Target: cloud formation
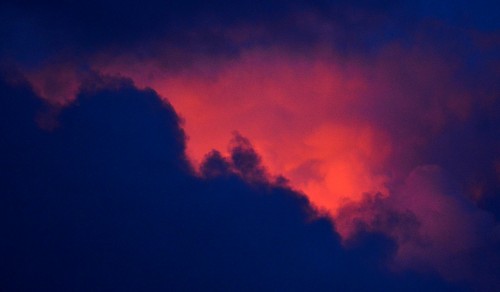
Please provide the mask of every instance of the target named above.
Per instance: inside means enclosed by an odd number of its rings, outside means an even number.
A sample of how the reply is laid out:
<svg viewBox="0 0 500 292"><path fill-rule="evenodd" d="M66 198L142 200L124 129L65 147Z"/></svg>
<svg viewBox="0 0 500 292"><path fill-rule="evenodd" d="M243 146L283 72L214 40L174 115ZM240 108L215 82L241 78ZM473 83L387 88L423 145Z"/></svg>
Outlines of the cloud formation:
<svg viewBox="0 0 500 292"><path fill-rule="evenodd" d="M498 265L498 220L500 216L500 148L499 49L497 5L488 1L381 1L298 1L218 1L209 5L202 1L148 1L141 3L108 1L64 2L11 1L0 4L0 38L6 40L0 48L1 67L18 72L7 74L11 81L26 79L36 95L47 103L34 114L40 127L58 134L79 119L75 107L85 95L124 90L122 76L130 79L129 83L153 95L151 88L180 114L186 137L186 156L179 167L203 180L239 178L250 184L269 184L303 193L312 204L312 213L328 214L344 244L352 244L367 231L381 233L395 244L391 266L396 270L436 271L448 280L469 282L488 290L494 281L489 278ZM144 144L133 143L134 149L109 148L105 154L113 157L117 176L133 178L128 172L121 173L123 157L146 154L153 145L161 145L142 132ZM140 118L130 112L129 121L121 126L109 119L110 132L94 140L100 141L110 135L119 140L126 136L125 129L137 130ZM98 171L100 158L83 162L82 172ZM163 161L180 156L184 150L183 141L175 152L164 156ZM92 141L93 133L87 134L73 141ZM30 149L30 139L12 146ZM60 173L69 180L80 174L77 170L72 176ZM67 150L67 156L80 154ZM158 126L150 123L152 133Z"/></svg>
<svg viewBox="0 0 500 292"><path fill-rule="evenodd" d="M233 142L230 159L213 153L203 164L207 178L200 178L194 175L184 154L184 135L177 116L170 105L160 100L154 91L139 91L126 80L108 80L97 90L85 89L79 94L78 102L61 112L59 128L49 132L39 129L32 118L41 103L27 86L13 87L1 82L3 126L17 124L14 132L11 126L2 128L1 170L6 182L2 187L1 206L3 236L0 246L2 287L8 291L52 290L63 291L212 290L328 290L334 289L433 290L452 289L450 285L427 273L392 273L383 266L396 252L391 240L380 234L365 232L362 240L349 248L343 247L329 220L315 215L306 197L287 188L262 178L251 183L245 181L261 172L261 167L248 141L238 135Z"/></svg>

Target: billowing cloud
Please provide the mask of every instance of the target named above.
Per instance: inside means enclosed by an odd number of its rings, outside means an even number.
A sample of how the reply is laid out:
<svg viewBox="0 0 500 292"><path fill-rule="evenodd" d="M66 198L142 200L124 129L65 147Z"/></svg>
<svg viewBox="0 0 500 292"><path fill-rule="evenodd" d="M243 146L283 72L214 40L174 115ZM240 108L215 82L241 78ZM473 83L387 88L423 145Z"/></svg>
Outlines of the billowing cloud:
<svg viewBox="0 0 500 292"><path fill-rule="evenodd" d="M394 253L394 245L387 237L373 233L363 233L364 239L350 248L343 247L329 220L315 214L306 197L284 186L270 182L260 175L262 168L258 157L247 140L239 135L233 139L230 158L212 153L202 167L213 176L201 178L194 175L184 155L184 135L178 124L179 120L170 105L162 102L154 92L138 90L125 80L99 80L100 90L82 89L77 102L61 113L59 128L49 132L39 129L32 117L39 105L35 95L26 87L13 87L1 83L3 126L16 121L16 132L10 127L2 127L1 170L5 179L0 199L2 240L0 244L2 287L10 291L50 290L55 291L119 290L124 291L151 290L293 290L372 289L393 290L446 289L454 287L425 272L392 274L383 267Z"/></svg>
<svg viewBox="0 0 500 292"><path fill-rule="evenodd" d="M397 255L393 263L393 268L410 267L421 269L434 268L447 278L453 280L467 279L484 280L494 275L499 258L493 254L498 246L499 229L492 214L478 208L467 200L458 184L440 167L433 165L418 166L412 171L402 185L398 187L390 197L366 194L364 200L360 203L351 203L343 207L336 218L337 228L341 234L347 234L346 238L351 237L352 225L357 226L358 230L378 231L388 235L398 243ZM490 258L477 260L475 255L480 254L490 254ZM486 285L481 289L488 289Z"/></svg>
<svg viewBox="0 0 500 292"><path fill-rule="evenodd" d="M294 1L289 2L247 1L209 5L196 1L147 2L143 5L110 1L89 2L72 5L56 1L46 6L27 2L2 4L0 37L9 41L0 49L2 67L14 68L27 79L36 95L53 106L36 113L38 125L53 132L66 123L56 116L79 102L82 92L97 92L103 88L121 88L120 82L102 81L102 76L125 77L140 89L153 90L180 114L186 137L186 158L201 180L238 176L250 184L268 182L306 194L315 214L328 214L345 245L353 244L365 232L380 232L396 244L391 266L401 272L408 268L437 271L448 280L472 282L487 290L493 281L489 278L498 265L498 219L500 215L500 120L498 34L499 26L490 3L444 1L439 5L425 1L386 1L378 3L367 1ZM477 259L486 253L491 260L482 262Z"/></svg>

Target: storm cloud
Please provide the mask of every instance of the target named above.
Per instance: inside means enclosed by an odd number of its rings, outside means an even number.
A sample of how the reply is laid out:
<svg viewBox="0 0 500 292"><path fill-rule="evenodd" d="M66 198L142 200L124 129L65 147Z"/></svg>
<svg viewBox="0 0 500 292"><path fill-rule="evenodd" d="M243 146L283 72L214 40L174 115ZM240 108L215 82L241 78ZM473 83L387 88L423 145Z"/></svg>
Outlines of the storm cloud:
<svg viewBox="0 0 500 292"><path fill-rule="evenodd" d="M182 290L197 290L204 286L228 290L285 289L310 290L314 282L317 289L416 289L422 285L430 289L494 289L500 285L494 275L499 266L500 170L499 28L498 4L488 1L272 1L145 1L5 1L0 4L0 65L2 72L2 172L6 182L2 187L3 228L9 232L2 245L8 289L20 289L23 276L44 287L82 288L134 287L145 291L167 286Z"/></svg>

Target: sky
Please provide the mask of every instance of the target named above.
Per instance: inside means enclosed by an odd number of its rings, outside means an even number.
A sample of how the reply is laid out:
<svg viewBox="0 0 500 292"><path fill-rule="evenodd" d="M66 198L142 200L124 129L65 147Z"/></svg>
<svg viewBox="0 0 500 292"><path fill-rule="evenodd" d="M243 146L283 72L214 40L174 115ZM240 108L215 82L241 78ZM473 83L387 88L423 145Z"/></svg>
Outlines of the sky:
<svg viewBox="0 0 500 292"><path fill-rule="evenodd" d="M499 291L497 272L500 268L500 9L497 1L371 1L367 0L263 1L5 1L0 4L0 129L1 133L0 240L1 291L289 291L402 291Z"/></svg>

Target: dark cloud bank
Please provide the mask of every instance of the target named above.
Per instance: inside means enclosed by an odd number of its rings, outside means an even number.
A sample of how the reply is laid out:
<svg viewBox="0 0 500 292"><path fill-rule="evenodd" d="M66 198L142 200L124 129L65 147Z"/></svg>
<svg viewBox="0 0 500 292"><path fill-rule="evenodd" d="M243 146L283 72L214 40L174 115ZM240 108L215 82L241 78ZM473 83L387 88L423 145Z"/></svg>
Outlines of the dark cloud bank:
<svg viewBox="0 0 500 292"><path fill-rule="evenodd" d="M375 209L374 228L360 226L361 233L346 246L342 246L330 219L316 215L305 197L288 188L285 180L270 181L250 143L238 134L231 144L231 157L222 157L218 152L212 152L201 167L203 178L194 175L184 153L186 138L179 125L180 120L170 105L161 102L154 91L139 91L127 80L93 76L87 66L95 55L129 53L144 59L153 58L166 67L184 67L202 57L233 57L246 48L282 45L299 54L318 43L328 43L334 50L366 57L378 48L395 40L405 46L420 42L464 60L464 80L472 83L474 93L491 88L492 100L487 112L473 109L471 120L454 124L422 153L425 163L441 165L466 185L479 181L485 195L476 201L478 206L500 218L498 172L491 163L498 158L499 117L498 80L498 5L493 1L440 1L441 5L430 1L229 1L139 1L5 1L0 4L0 65L19 65L27 70L67 61L77 71L82 71L91 76L85 82L76 102L61 112L53 129L52 112L23 81L14 86L2 78L0 84L0 291L265 291L360 290L393 291L500 290L496 272L500 265L498 239L486 239L490 246L470 252L458 267L470 266L474 273L465 277L469 282L448 283L437 275L409 270L392 271L390 262L399 247L386 236L400 227L411 236L418 232L419 224L414 215L393 210L390 204L377 197L344 210L361 216Z"/></svg>
<svg viewBox="0 0 500 292"><path fill-rule="evenodd" d="M425 0L412 1L324 0L293 0L285 1L243 0L235 1L219 0L215 1L183 0L161 1L157 0L135 1L102 0L77 1L52 0L48 1L17 0L0 2L0 33L3 43L0 47L0 56L8 60L15 60L29 66L62 57L73 59L84 58L95 53L133 53L143 58L154 57L162 59L165 51L175 49L195 55L234 56L245 48L257 46L284 45L300 52L320 42L327 43L334 49L347 54L367 54L392 41L401 42L408 46L418 42L431 42L447 51L469 53L474 44L475 33L493 33L500 28L498 20L498 3L489 0L471 1L455 1L449 0L437 2ZM484 51L493 44L498 46L498 42L493 38L485 42ZM176 65L172 60L163 60L169 68ZM468 55L471 65L476 61Z"/></svg>
<svg viewBox="0 0 500 292"><path fill-rule="evenodd" d="M0 166L2 181L0 201L0 286L2 291L280 291L392 290L439 291L458 289L432 275L391 271L387 265L395 250L394 242L377 233L362 233L350 247L343 247L329 220L315 215L306 198L282 184L268 181L257 156L246 139L237 135L232 144L232 156L226 158L215 152L210 155L203 167L204 179L193 175L184 153L185 136L179 125L179 119L170 105L161 102L154 91L139 91L127 80L109 80L99 77L86 83L76 102L60 114L58 127L51 131L41 130L33 118L44 108L28 86L0 84L1 137Z"/></svg>

